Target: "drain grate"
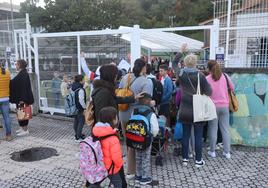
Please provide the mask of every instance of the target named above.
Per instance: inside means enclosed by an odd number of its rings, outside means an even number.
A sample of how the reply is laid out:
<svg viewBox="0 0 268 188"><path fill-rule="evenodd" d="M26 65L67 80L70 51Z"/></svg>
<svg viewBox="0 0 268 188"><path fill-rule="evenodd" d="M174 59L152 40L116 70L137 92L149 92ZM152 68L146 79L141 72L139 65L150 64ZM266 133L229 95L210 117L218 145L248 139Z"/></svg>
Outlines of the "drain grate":
<svg viewBox="0 0 268 188"><path fill-rule="evenodd" d="M53 156L58 156L57 150L53 149L54 148L42 147L33 147L35 148L31 148L17 152L13 152L11 155L11 159L18 162L29 162L38 161L49 158Z"/></svg>

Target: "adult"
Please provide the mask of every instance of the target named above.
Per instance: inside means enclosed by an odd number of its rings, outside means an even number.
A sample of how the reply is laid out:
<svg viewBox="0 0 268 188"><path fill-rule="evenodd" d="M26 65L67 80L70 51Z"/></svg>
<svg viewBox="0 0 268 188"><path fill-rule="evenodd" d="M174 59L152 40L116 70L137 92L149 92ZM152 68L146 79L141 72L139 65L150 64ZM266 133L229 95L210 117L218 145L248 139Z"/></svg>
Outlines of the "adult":
<svg viewBox="0 0 268 188"><path fill-rule="evenodd" d="M188 52L187 45L187 43L183 43L179 52L175 53L175 57L173 61L172 62L172 68L175 72L176 75L180 69L183 68L184 64L183 61L186 56Z"/></svg>
<svg viewBox="0 0 268 188"><path fill-rule="evenodd" d="M222 135L223 147L223 156L227 158L227 159L231 158L230 151L230 144L231 142L229 130L230 125L229 124L229 102L228 87L227 82L228 82L231 89L232 90L234 90L234 85L231 80L227 74L222 73L220 66L215 60L210 60L207 65L209 70L210 74L206 77L212 88L212 93L211 98L213 101L216 107L217 115L217 119L208 122L208 128L210 144L210 149L207 153L212 157L216 157L215 149L217 140L217 136L218 126L220 129L220 131Z"/></svg>
<svg viewBox="0 0 268 188"><path fill-rule="evenodd" d="M16 65L16 70L19 71L17 75L11 80L10 85L10 103L14 103L18 106L24 104L28 105L32 105L34 102L33 94L32 92L30 78L26 68L27 67L27 63L25 60L21 59L22 60L17 60ZM17 136L22 136L27 135L29 134L28 127L29 120L22 120L24 121L19 121L20 128L17 132Z"/></svg>
<svg viewBox="0 0 268 188"><path fill-rule="evenodd" d="M185 56L184 62L186 66L181 72L179 75L178 80L180 87L182 90L182 94L180 106L179 111L179 119L182 123L183 127L183 132L182 145L183 153L182 151L183 159L183 165L187 167L189 160L189 139L191 135L191 131L192 127L194 128L195 146L195 167L202 167L205 163L202 157L202 145L203 127L206 123L204 122L193 123L193 95L197 93L198 75L200 76L200 84L201 94L206 94L204 95L210 96L212 92L211 88L204 75L196 69L197 61L197 56L193 54Z"/></svg>
<svg viewBox="0 0 268 188"><path fill-rule="evenodd" d="M151 84L149 80L146 77L146 62L142 59L140 58L135 60L133 69L133 73L128 74L123 77L120 83L120 88L124 88L127 84L129 74L131 74L131 84L130 88L132 92L136 95L140 93L146 93L151 94L153 89ZM128 164L127 173L127 179L134 178L135 176L136 165L135 164L135 150L130 148L128 148L127 153L127 160ZM137 106L137 103L132 103L134 104L130 104L129 108L127 111L123 112L119 112L119 119L120 119L123 130L124 132L126 124L130 118L134 108Z"/></svg>
<svg viewBox="0 0 268 188"><path fill-rule="evenodd" d="M139 93L135 95L137 96L127 97L118 97L115 95L116 83L117 79L118 69L116 66L110 64L106 65L103 65L100 69L100 78L99 80L95 80L93 84L94 88L94 89L92 93L92 97L94 105L94 117L96 121L99 119L99 111L105 107L114 107L114 108L118 109L118 104L127 103L133 103L137 100L135 99L140 97Z"/></svg>
<svg viewBox="0 0 268 188"><path fill-rule="evenodd" d="M0 112L2 113L3 119L3 123L5 130L5 139L6 141L10 141L12 140L11 131L11 123L9 113L9 102L10 88L9 90L10 84L10 72L5 68L5 64L3 63L1 63L0 72Z"/></svg>

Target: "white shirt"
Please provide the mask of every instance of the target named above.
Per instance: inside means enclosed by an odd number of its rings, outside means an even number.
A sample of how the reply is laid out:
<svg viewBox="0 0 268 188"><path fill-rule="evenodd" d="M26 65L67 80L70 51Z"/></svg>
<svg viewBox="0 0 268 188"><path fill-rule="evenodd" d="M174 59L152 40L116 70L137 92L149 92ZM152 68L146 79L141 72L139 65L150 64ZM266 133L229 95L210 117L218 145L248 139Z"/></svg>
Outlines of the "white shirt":
<svg viewBox="0 0 268 188"><path fill-rule="evenodd" d="M159 126L157 117L155 113L154 112L151 116L150 120L151 128L151 132L155 138L158 134L159 130Z"/></svg>

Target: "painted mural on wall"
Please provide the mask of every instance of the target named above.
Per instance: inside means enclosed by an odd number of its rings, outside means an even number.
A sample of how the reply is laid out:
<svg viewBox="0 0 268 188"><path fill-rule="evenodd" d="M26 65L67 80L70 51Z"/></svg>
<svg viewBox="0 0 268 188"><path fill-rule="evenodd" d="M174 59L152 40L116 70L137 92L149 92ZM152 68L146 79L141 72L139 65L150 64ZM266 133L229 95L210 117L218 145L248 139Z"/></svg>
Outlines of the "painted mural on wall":
<svg viewBox="0 0 268 188"><path fill-rule="evenodd" d="M231 130L232 142L235 144L241 144L251 146L264 147L268 147L268 74L232 74L231 78L235 85L235 89L236 93L239 103L239 110L231 115Z"/></svg>

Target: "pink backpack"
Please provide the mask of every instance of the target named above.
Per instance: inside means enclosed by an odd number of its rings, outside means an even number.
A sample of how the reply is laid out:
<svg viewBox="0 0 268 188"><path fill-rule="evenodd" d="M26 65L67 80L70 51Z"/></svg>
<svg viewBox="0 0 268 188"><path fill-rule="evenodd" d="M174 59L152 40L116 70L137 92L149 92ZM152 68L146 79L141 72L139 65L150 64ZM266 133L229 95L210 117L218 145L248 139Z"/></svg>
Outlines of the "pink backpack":
<svg viewBox="0 0 268 188"><path fill-rule="evenodd" d="M83 176L89 183L93 184L98 182L102 182L108 175L108 172L104 164L103 153L101 148L101 144L99 140L103 140L104 138L99 139L95 141L91 136L85 139L85 140L80 142L80 166L81 172ZM108 136L104 137L107 138L107 137Z"/></svg>

